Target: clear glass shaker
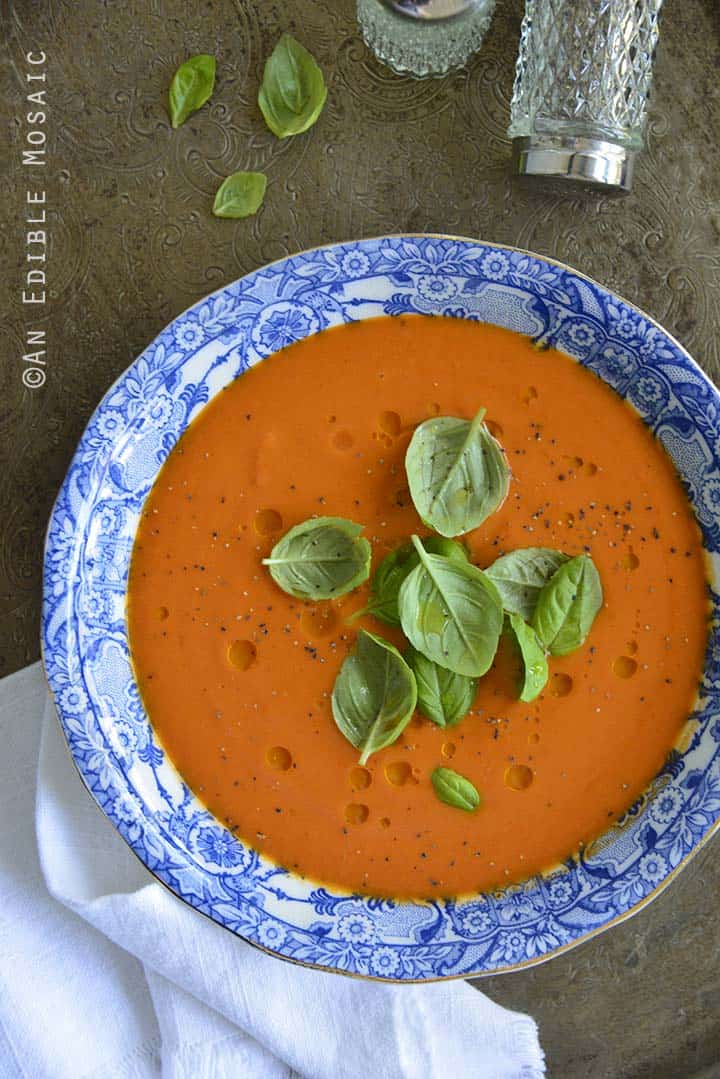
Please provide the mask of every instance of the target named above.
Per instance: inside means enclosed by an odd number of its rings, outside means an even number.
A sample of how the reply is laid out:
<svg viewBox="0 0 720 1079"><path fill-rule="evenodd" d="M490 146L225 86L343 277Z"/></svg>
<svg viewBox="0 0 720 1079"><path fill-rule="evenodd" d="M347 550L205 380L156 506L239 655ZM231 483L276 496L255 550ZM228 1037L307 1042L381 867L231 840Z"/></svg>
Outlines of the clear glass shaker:
<svg viewBox="0 0 720 1079"><path fill-rule="evenodd" d="M511 108L510 136L513 140L514 170L523 175L553 176L625 190L631 189L635 155L642 147L647 104L662 0L526 0Z"/></svg>
<svg viewBox="0 0 720 1079"><path fill-rule="evenodd" d="M379 59L398 73L421 77L441 76L464 65L471 55L479 49L490 24L496 0L357 0L357 17L364 40Z"/></svg>

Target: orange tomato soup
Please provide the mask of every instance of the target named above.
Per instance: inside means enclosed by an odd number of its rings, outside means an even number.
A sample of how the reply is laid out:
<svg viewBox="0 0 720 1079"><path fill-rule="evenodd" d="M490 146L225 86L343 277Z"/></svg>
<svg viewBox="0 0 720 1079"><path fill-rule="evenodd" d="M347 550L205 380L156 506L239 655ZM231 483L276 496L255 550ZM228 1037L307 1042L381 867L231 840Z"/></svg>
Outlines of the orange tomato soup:
<svg viewBox="0 0 720 1079"><path fill-rule="evenodd" d="M505 329L459 320L412 316L364 321L322 332L267 359L221 392L186 431L159 474L143 512L132 559L128 611L131 650L144 703L162 744L186 781L216 816L251 846L298 874L345 889L393 897L449 896L488 890L550 868L600 834L630 806L661 767L687 719L700 678L707 628L706 584L700 534L673 465L638 417L611 389L571 359ZM601 576L605 600L585 645L571 656L550 659L550 683L532 705L518 701L514 654L503 649L480 686L472 711L458 726L444 731L416 714L397 743L371 757L365 769L333 721L330 699L335 677L361 625L401 645L402 635L367 616L348 626L347 617L367 601L367 585L335 602L308 605L279 591L261 562L284 531L313 515L344 516L363 524L373 547L373 570L385 554L422 527L407 491L403 457L415 425L435 413L471 418L482 405L513 470L509 496L501 509L465 538L473 561L483 568L509 549L542 545L592 555ZM429 775L443 764L470 778L481 794L482 806L472 815L445 805L434 794Z"/></svg>

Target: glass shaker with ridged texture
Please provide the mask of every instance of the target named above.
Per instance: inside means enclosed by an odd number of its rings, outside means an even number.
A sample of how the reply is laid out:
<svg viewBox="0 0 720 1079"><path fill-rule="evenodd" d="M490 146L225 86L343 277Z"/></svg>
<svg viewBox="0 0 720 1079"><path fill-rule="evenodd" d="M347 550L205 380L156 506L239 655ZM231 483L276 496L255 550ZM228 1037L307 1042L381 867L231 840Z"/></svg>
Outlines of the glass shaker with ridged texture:
<svg viewBox="0 0 720 1079"><path fill-rule="evenodd" d="M496 0L357 0L357 17L364 40L381 61L398 73L419 77L441 76L464 65L471 55L479 49L490 24Z"/></svg>
<svg viewBox="0 0 720 1079"><path fill-rule="evenodd" d="M513 159L519 174L551 176L630 190L635 156L642 145L662 0L526 0L512 101L509 134L513 140Z"/></svg>

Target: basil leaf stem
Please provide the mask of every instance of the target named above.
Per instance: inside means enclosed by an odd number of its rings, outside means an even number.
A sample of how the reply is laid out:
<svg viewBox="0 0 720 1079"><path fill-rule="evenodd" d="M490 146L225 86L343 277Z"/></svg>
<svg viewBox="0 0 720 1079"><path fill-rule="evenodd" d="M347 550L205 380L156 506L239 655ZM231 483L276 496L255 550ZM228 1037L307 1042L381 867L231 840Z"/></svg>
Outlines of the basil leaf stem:
<svg viewBox="0 0 720 1079"><path fill-rule="evenodd" d="M317 517L292 527L275 546L268 558L263 559L277 585L288 594L304 600L321 600L339 597L349 592L367 579L370 570L371 548L368 540L360 536L362 526L343 518Z"/></svg>
<svg viewBox="0 0 720 1079"><path fill-rule="evenodd" d="M402 629L412 645L430 660L456 673L470 677L479 677L489 669L496 652L503 621L502 603L494 585L478 567L426 552L417 536L413 536L412 541L420 557L420 563L406 579L400 589L399 606Z"/></svg>
<svg viewBox="0 0 720 1079"><path fill-rule="evenodd" d="M398 607L399 591L405 579L420 562L419 556L411 542L407 542L389 553L382 561L373 576L370 588L370 600L366 607L354 612L349 621L353 621L363 615L372 615L389 625L400 626L400 617ZM468 562L468 555L464 546L460 543L437 536L422 538L421 543L426 551L447 557L453 561Z"/></svg>
<svg viewBox="0 0 720 1079"><path fill-rule="evenodd" d="M381 638L361 629L355 651L345 659L337 677L332 694L332 709L335 722L342 734L357 748L361 750L360 764L364 765L372 754L394 742L402 732L412 715L416 705L417 693L414 675L396 648Z"/></svg>

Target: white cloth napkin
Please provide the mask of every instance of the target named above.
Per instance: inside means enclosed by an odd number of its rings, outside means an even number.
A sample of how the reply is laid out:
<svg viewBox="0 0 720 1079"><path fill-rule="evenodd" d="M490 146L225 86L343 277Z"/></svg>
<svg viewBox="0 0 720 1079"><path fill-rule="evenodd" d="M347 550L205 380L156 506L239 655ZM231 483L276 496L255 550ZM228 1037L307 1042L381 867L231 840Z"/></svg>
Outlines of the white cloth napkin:
<svg viewBox="0 0 720 1079"><path fill-rule="evenodd" d="M46 693L39 663L0 682L0 1078L5 1079L146 1079L288 1079L295 1075L312 1079L512 1079L536 1079L546 1073L533 1019L505 1010L464 982L399 986L360 981L295 966L261 953L187 907L157 883L128 849L84 789L76 773Z"/></svg>

